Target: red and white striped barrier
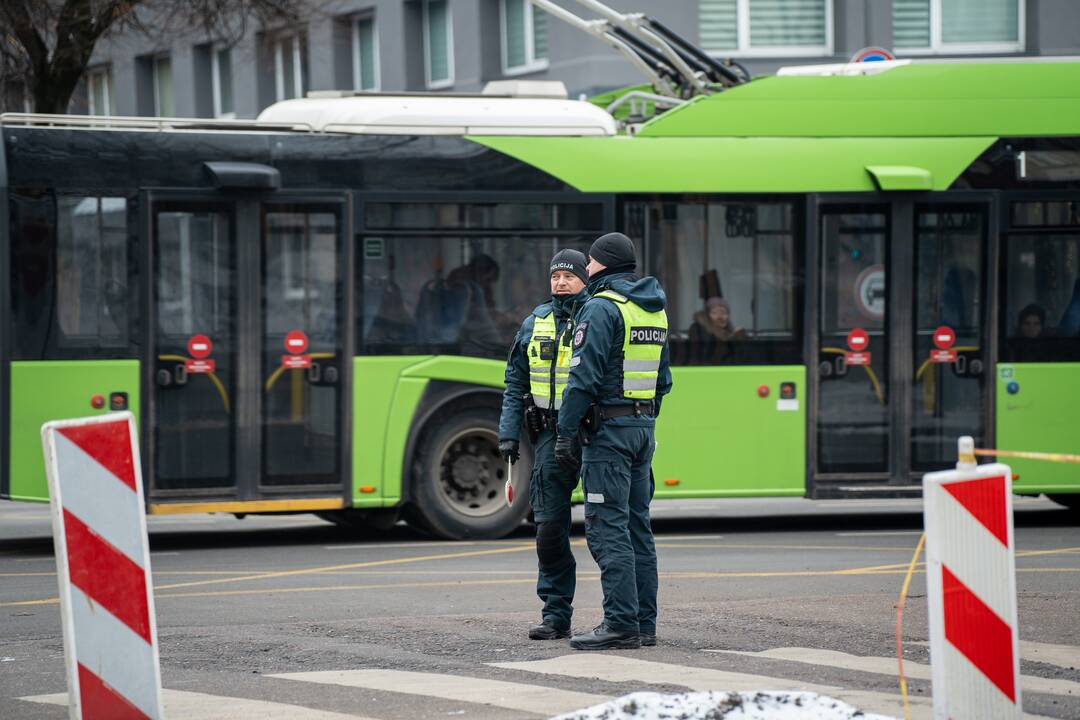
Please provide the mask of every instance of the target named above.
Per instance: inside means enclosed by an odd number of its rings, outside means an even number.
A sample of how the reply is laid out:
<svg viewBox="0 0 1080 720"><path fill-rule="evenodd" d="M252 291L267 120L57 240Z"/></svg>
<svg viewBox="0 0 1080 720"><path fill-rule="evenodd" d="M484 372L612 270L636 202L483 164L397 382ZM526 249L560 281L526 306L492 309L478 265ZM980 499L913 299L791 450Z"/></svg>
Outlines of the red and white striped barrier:
<svg viewBox="0 0 1080 720"><path fill-rule="evenodd" d="M140 462L133 414L115 413L91 418L50 422L41 427L51 505L71 717L90 719L162 718L162 707L159 663Z"/></svg>
<svg viewBox="0 0 1080 720"><path fill-rule="evenodd" d="M955 470L925 474L923 481L924 517L927 546L927 577L934 720L992 720L1021 718L1015 565L1015 555L1010 468L1003 464L975 465L970 436L961 439L961 461Z"/></svg>

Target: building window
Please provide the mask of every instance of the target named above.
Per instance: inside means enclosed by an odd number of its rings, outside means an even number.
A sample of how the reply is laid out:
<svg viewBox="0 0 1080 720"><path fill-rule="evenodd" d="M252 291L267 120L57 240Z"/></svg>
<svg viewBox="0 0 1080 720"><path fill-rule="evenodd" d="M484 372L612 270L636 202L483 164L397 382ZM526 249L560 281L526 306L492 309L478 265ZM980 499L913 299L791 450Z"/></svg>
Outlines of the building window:
<svg viewBox="0 0 1080 720"><path fill-rule="evenodd" d="M729 55L774 57L793 56L825 56L833 53L832 0L701 0L699 13L701 44L710 53Z"/></svg>
<svg viewBox="0 0 1080 720"><path fill-rule="evenodd" d="M547 51L547 15L526 0L501 0L502 58L504 74L511 75L538 71L548 68Z"/></svg>
<svg viewBox="0 0 1080 720"><path fill-rule="evenodd" d="M308 69L307 65L306 38L303 33L289 33L275 37L272 42L275 76L275 101L303 97L307 85Z"/></svg>
<svg viewBox="0 0 1080 720"><path fill-rule="evenodd" d="M424 46L425 50L425 77L427 87L431 89L447 88L454 84L453 32L448 0L424 0L423 7Z"/></svg>
<svg viewBox="0 0 1080 720"><path fill-rule="evenodd" d="M1024 50L1024 0L893 0L894 47L906 54L1011 52Z"/></svg>
<svg viewBox="0 0 1080 720"><path fill-rule="evenodd" d="M171 64L171 60L167 54L153 58L152 63L152 71L154 114L159 117L172 117L175 113L174 109Z"/></svg>
<svg viewBox="0 0 1080 720"><path fill-rule="evenodd" d="M354 19L352 25L352 45L353 79L354 89L364 91L377 91L380 85L378 61L378 43L374 17L368 16Z"/></svg>
<svg viewBox="0 0 1080 720"><path fill-rule="evenodd" d="M108 67L91 69L87 75L88 103L88 115L104 116L115 114L115 99L112 91L111 74Z"/></svg>
<svg viewBox="0 0 1080 720"><path fill-rule="evenodd" d="M211 78L214 116L220 118L235 118L235 109L233 95L233 84L231 58L231 49L226 47L212 47L210 52L211 62Z"/></svg>

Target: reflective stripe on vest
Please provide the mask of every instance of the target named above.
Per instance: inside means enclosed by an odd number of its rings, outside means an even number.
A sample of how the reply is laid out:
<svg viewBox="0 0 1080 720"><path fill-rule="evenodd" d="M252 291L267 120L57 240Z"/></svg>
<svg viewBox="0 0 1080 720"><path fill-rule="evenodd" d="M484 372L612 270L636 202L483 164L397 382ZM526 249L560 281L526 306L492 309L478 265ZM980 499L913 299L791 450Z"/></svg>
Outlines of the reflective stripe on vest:
<svg viewBox="0 0 1080 720"><path fill-rule="evenodd" d="M661 355L667 339L668 323L665 311L649 312L619 293L606 289L594 296L612 300L619 311L624 324L623 353L623 398L638 400L649 400L655 398Z"/></svg>
<svg viewBox="0 0 1080 720"><path fill-rule="evenodd" d="M530 375L530 391L535 405L540 408L559 410L561 406L563 393L569 377L569 364L572 354L572 346L559 341L554 313L550 312L545 317L534 317L534 326L527 350ZM554 371L554 403L552 403L552 375ZM545 346L552 350L543 353ZM565 333L563 338L569 338Z"/></svg>

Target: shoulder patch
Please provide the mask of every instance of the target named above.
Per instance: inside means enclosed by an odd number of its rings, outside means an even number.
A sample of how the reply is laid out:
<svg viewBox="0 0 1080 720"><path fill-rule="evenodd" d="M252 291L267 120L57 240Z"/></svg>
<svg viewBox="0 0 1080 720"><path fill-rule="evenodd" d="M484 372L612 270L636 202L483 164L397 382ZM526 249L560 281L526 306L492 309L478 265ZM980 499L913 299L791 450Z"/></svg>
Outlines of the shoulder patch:
<svg viewBox="0 0 1080 720"><path fill-rule="evenodd" d="M581 322L576 327L574 336L573 347L576 349L582 347L586 339L588 327L588 322Z"/></svg>

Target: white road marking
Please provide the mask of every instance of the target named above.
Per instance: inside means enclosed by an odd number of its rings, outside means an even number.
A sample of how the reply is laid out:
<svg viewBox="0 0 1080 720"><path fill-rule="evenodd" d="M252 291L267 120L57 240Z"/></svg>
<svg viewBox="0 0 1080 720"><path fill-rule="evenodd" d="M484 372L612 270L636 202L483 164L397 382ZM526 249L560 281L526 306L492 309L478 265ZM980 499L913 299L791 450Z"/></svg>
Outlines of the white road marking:
<svg viewBox="0 0 1080 720"><path fill-rule="evenodd" d="M719 653L788 661L820 666L824 666L894 676L899 673L896 658L859 656L832 650L805 648L776 648L760 652L729 651L721 650L705 650L705 652ZM1073 681L1052 679L1026 675L1021 675L1020 684L1023 691L1075 697L1080 697L1080 683ZM931 680L931 669L929 665L904 660L905 675L912 679ZM1078 649L1073 648L1075 658Z"/></svg>
<svg viewBox="0 0 1080 720"><path fill-rule="evenodd" d="M607 701L609 696L562 690L550 687L454 675L377 669L361 669L348 671L307 672L269 675L268 677L410 694L480 704L549 716L568 712Z"/></svg>
<svg viewBox="0 0 1080 720"><path fill-rule="evenodd" d="M1080 669L1080 647L1021 640L1020 645L1021 659L1049 664L1068 669ZM925 641L912 641L908 644L924 646L930 645Z"/></svg>
<svg viewBox="0 0 1080 720"><path fill-rule="evenodd" d="M163 689L164 716L189 720L220 720L224 718L231 720L373 720L365 717L312 709L290 704L213 695L186 691ZM35 703L68 706L68 693L53 694L24 697L18 699Z"/></svg>
<svg viewBox="0 0 1080 720"><path fill-rule="evenodd" d="M496 667L563 676L597 679L610 682L634 682L648 685L667 684L686 687L696 691L806 690L843 700L865 711L901 717L903 713L900 696L886 693L862 691L851 691L835 686L823 685L788 679L641 660L632 657L590 653L583 653L544 660L490 664ZM912 720L930 720L933 712L929 698L908 697Z"/></svg>

